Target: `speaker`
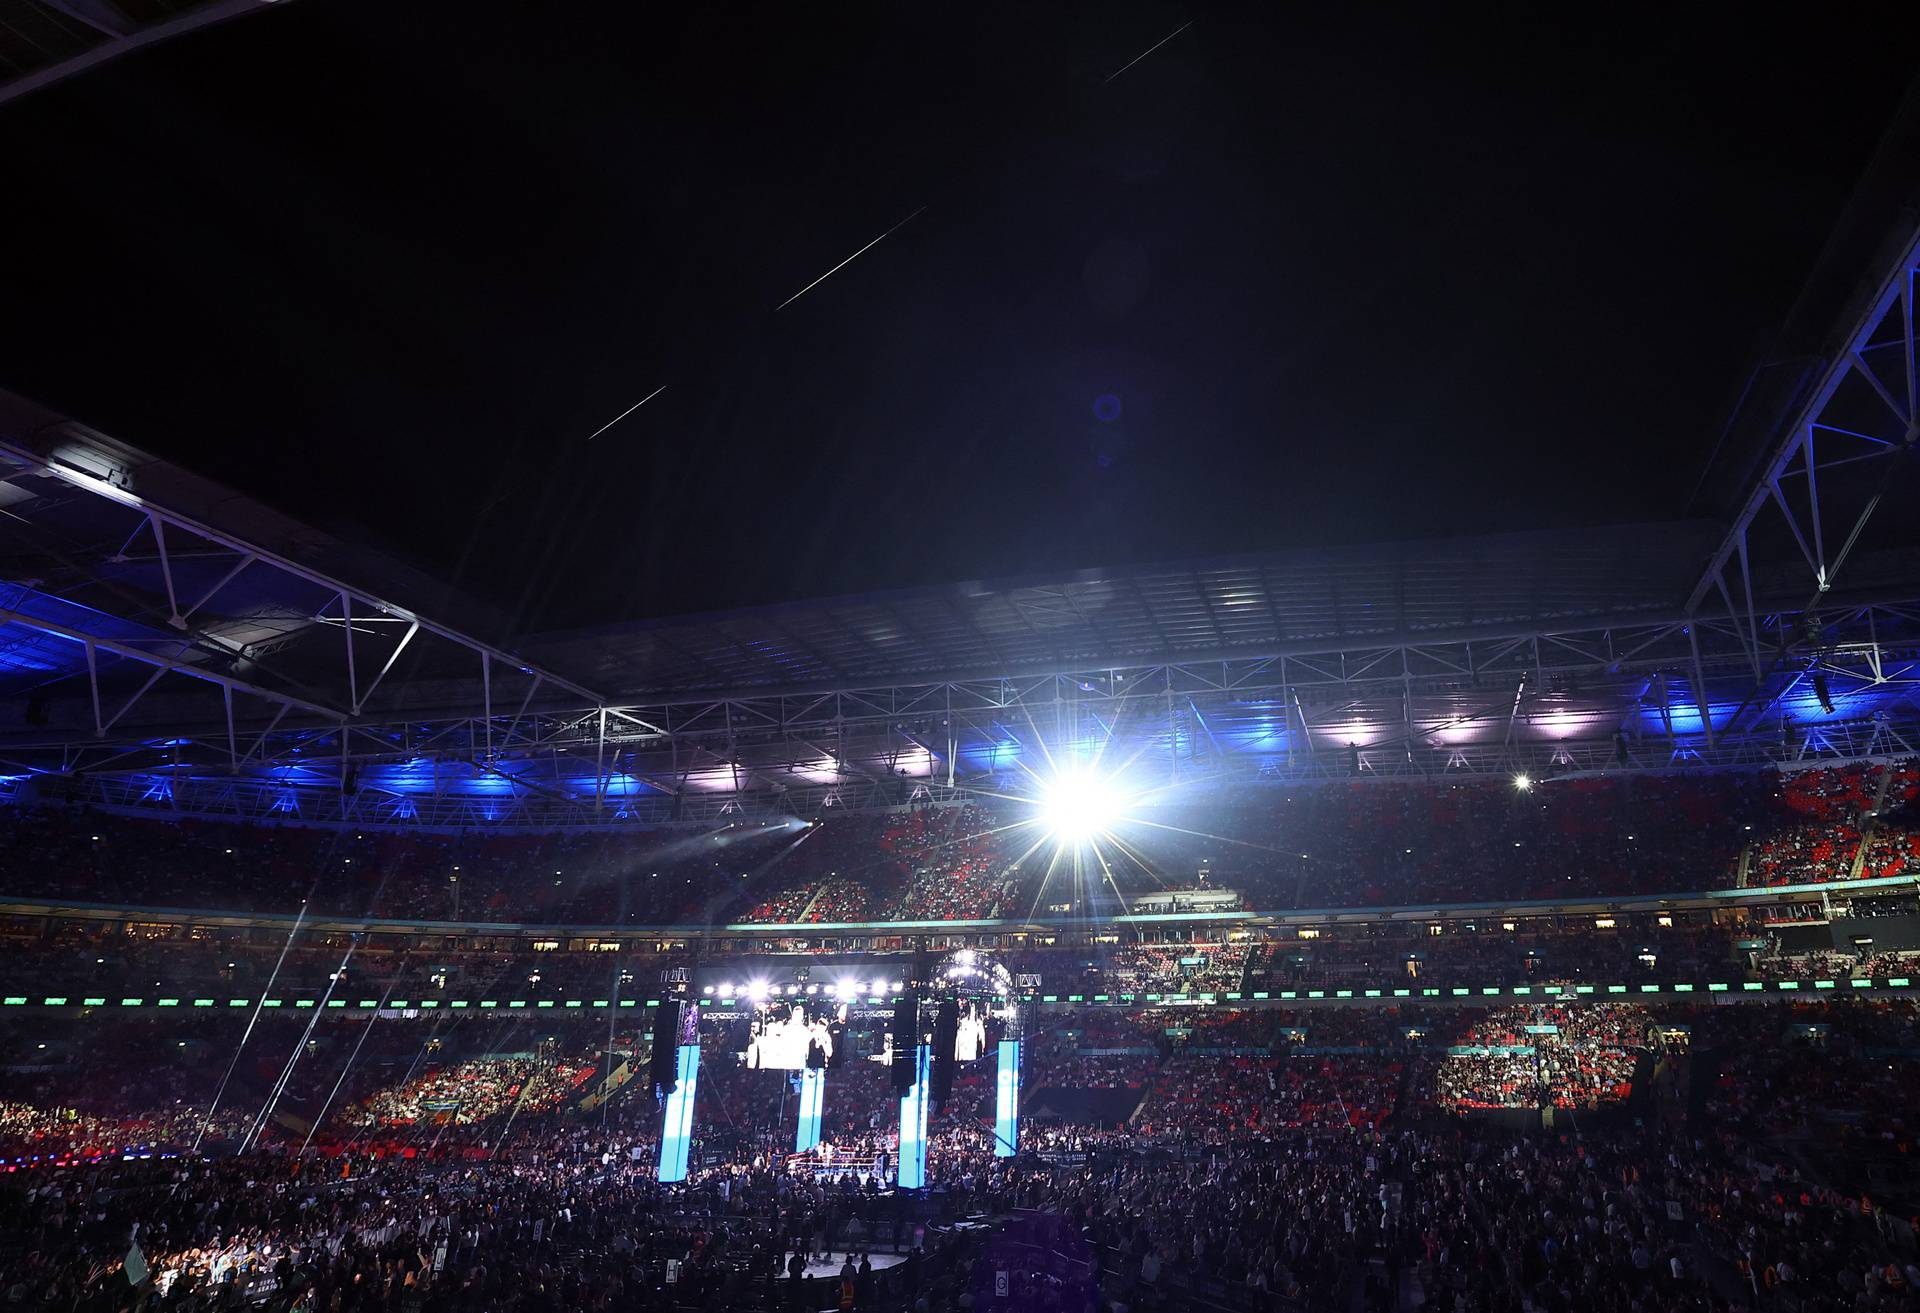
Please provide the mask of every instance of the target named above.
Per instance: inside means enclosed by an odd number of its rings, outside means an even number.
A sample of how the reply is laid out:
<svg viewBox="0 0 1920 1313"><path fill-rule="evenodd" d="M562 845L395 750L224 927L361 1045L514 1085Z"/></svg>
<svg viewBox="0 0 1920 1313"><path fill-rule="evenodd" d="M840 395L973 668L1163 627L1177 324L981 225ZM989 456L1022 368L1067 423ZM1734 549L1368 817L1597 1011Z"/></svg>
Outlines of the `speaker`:
<svg viewBox="0 0 1920 1313"><path fill-rule="evenodd" d="M931 1041L930 1081L932 1102L936 1109L942 1109L951 1093L954 1075L959 1010L957 1001L949 999L939 1003Z"/></svg>
<svg viewBox="0 0 1920 1313"><path fill-rule="evenodd" d="M910 990L896 999L889 1033L892 1040L891 1081L894 1091L903 1096L911 1089L915 1081L916 1051L919 1042L918 1027L918 994Z"/></svg>
<svg viewBox="0 0 1920 1313"><path fill-rule="evenodd" d="M679 999L670 997L661 1000L654 1023L654 1034L650 1065L651 1082L657 1098L663 1098L677 1089L678 1046L682 1009Z"/></svg>

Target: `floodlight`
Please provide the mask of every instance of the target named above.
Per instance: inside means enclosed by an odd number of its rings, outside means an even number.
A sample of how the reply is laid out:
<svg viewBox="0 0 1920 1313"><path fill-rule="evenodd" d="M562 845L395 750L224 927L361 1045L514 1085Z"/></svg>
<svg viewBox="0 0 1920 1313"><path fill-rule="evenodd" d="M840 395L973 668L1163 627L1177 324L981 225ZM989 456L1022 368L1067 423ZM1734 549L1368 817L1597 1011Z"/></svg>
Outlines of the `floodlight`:
<svg viewBox="0 0 1920 1313"><path fill-rule="evenodd" d="M1114 818L1119 808L1119 799L1111 783L1086 773L1059 775L1043 789L1040 798L1044 823L1051 833L1062 839L1074 842L1084 842L1105 828Z"/></svg>
<svg viewBox="0 0 1920 1313"><path fill-rule="evenodd" d="M1817 670L1813 672L1812 681L1817 700L1824 714L1831 715L1835 713L1835 708L1828 679L1823 672Z"/></svg>
<svg viewBox="0 0 1920 1313"><path fill-rule="evenodd" d="M769 983L763 980L750 981L745 991L749 999L755 1002L763 1001L769 994Z"/></svg>
<svg viewBox="0 0 1920 1313"><path fill-rule="evenodd" d="M1529 790L1532 786L1532 781L1529 775L1523 773L1515 775L1513 782L1516 789L1523 792Z"/></svg>

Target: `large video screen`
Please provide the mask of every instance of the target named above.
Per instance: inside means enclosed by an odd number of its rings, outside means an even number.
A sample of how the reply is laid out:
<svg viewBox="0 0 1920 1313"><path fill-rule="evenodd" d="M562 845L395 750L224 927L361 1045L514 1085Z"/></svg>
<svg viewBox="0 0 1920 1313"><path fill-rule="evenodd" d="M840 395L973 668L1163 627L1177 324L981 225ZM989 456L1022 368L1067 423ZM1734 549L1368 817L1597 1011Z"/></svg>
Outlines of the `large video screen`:
<svg viewBox="0 0 1920 1313"><path fill-rule="evenodd" d="M986 1024L988 1012L986 1006L973 1000L961 1003L956 1033L954 1058L956 1062L973 1062L984 1056L987 1049Z"/></svg>
<svg viewBox="0 0 1920 1313"><path fill-rule="evenodd" d="M992 1015L991 1006L985 1002L969 1000L959 1003L952 1058L959 1063L969 1063L984 1059L991 1049L988 1035L987 1024ZM894 1047L893 1037L890 1031L884 1034L883 1049L874 1055L874 1061L891 1064ZM931 1042L934 1036L931 1030L932 1011L921 1012L920 1038L924 1042Z"/></svg>
<svg viewBox="0 0 1920 1313"><path fill-rule="evenodd" d="M846 1005L789 999L768 1000L750 1019L744 1065L753 1069L802 1070L809 1065L809 1052L818 1049L815 1065L825 1065L832 1057L835 1035L845 1017Z"/></svg>

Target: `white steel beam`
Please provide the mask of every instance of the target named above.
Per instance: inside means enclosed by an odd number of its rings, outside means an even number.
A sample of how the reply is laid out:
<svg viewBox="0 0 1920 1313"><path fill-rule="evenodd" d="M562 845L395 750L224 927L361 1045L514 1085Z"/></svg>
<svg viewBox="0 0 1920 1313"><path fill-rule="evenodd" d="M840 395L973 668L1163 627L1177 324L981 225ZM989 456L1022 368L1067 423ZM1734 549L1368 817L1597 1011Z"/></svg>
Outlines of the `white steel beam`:
<svg viewBox="0 0 1920 1313"><path fill-rule="evenodd" d="M60 623L6 608L0 608L0 623L10 623L82 644L89 654L102 652L156 668L156 673L145 686L150 689L159 675L171 672L218 685L269 701L283 704L331 720L344 720L344 714L336 709L258 686L248 681L142 649L133 645L96 636ZM130 708L130 704L103 727L109 728Z"/></svg>
<svg viewBox="0 0 1920 1313"><path fill-rule="evenodd" d="M518 670L522 670L597 706L607 702L602 696L555 673L534 667L514 654L433 621L391 601L382 599L292 560L224 532L204 522L149 502L132 492L74 466L52 461L11 439L0 436L0 457L37 474L53 478L71 487L125 507L151 519L157 534L161 525L171 526L327 591L352 599L368 611L420 626L421 630Z"/></svg>
<svg viewBox="0 0 1920 1313"><path fill-rule="evenodd" d="M1756 520L1770 503L1776 505L1811 567L1810 589L1815 599L1829 592L1854 543L1879 504L1877 493L1862 507L1844 507L1847 535L1838 554L1829 562L1826 545L1820 483L1819 432L1850 433L1850 429L1827 423L1827 410L1847 380L1858 376L1879 399L1903 433L1896 444L1875 436L1867 439L1882 459L1916 442L1916 394L1920 392L1920 379L1915 378L1914 305L1916 270L1920 270L1920 230L1913 233L1821 375L1811 395L1786 429L1686 601L1687 614L1696 614L1723 576ZM1872 340L1896 309L1895 323L1902 336L1905 382L1900 394L1891 391L1862 355L1866 349L1896 344ZM1796 476L1805 478L1810 534L1804 532L1781 490L1781 480Z"/></svg>

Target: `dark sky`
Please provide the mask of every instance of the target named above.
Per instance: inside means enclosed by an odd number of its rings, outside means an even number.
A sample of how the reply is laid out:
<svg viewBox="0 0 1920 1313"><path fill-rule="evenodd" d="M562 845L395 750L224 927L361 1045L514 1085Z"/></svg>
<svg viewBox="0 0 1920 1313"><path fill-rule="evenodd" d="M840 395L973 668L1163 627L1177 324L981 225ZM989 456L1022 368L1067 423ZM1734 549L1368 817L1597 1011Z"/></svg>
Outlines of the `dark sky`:
<svg viewBox="0 0 1920 1313"><path fill-rule="evenodd" d="M1735 391L1806 277L1903 89L1911 51L1793 10L1669 7L1606 28L1543 9L1319 7L787 5L765 7L297 0L0 107L8 265L0 323L0 382L326 526L388 546L533 626L565 626L863 589L1340 541L1678 516ZM779 302L922 205L920 217L782 312ZM661 384L666 392L591 444L586 435ZM1193 26L1110 83L1106 76L1186 21Z"/></svg>

